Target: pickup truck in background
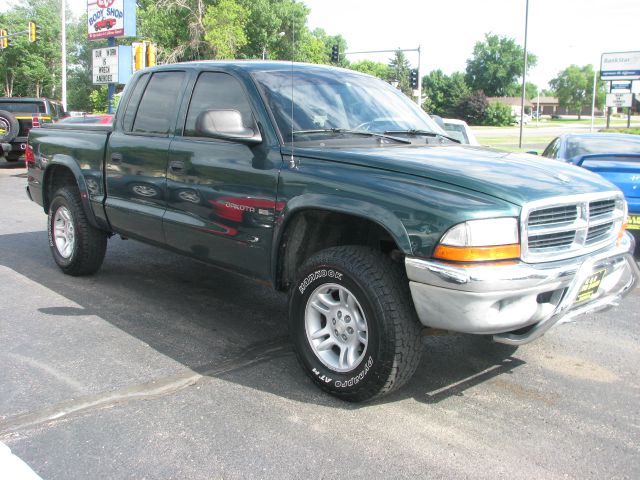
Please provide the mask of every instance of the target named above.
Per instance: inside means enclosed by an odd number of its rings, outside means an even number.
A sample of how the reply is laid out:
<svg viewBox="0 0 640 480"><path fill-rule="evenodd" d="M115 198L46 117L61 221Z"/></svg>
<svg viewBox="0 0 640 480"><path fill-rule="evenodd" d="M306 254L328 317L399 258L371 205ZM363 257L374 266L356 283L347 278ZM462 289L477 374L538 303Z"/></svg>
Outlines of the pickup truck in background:
<svg viewBox="0 0 640 480"><path fill-rule="evenodd" d="M29 196L48 213L48 239L54 260L69 275L91 275L101 267L110 235L120 234L270 282L275 289L289 292L289 329L299 363L319 387L348 401L367 401L402 386L420 364L423 327L491 336L496 341L518 346L538 338L557 322L614 305L636 285L640 274L632 256L633 238L625 232L626 204L618 188L587 170L536 157L462 145L452 140L417 106L387 83L361 73L330 67L279 62L239 61L163 65L136 73L125 89L112 125L53 125L31 131L27 153Z"/></svg>
<svg viewBox="0 0 640 480"><path fill-rule="evenodd" d="M0 97L0 157L4 157L8 162L15 162L25 155L28 135L33 125L33 120L37 119L40 124L54 122L66 116L63 106L60 102L44 98L8 97Z"/></svg>

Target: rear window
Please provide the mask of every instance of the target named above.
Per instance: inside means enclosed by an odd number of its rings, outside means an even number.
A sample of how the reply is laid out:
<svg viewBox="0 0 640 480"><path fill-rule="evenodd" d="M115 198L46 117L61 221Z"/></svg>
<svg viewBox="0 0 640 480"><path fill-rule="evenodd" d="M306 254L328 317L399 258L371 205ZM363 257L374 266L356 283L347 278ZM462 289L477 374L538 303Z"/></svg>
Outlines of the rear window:
<svg viewBox="0 0 640 480"><path fill-rule="evenodd" d="M8 102L4 101L0 101L0 110L4 110L13 113L46 113L45 106L43 102L31 102L15 101Z"/></svg>
<svg viewBox="0 0 640 480"><path fill-rule="evenodd" d="M640 141L632 138L628 139L620 138L608 138L604 137L580 138L570 138L567 143L567 158L572 158L579 155L592 154L617 153L640 153Z"/></svg>
<svg viewBox="0 0 640 480"><path fill-rule="evenodd" d="M464 125L445 123L445 130L449 136L459 141L464 144L468 144L469 142L465 130Z"/></svg>

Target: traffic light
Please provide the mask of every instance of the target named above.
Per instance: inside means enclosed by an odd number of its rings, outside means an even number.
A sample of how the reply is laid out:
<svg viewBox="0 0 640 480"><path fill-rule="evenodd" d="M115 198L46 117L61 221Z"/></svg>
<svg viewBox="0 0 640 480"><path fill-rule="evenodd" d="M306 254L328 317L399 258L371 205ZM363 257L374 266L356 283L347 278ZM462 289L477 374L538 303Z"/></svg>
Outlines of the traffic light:
<svg viewBox="0 0 640 480"><path fill-rule="evenodd" d="M418 78L419 74L417 69L412 69L410 72L410 85L413 90L419 89L418 88Z"/></svg>
<svg viewBox="0 0 640 480"><path fill-rule="evenodd" d="M332 52L331 59L333 63L338 63L339 61L339 45L336 44L332 46Z"/></svg>
<svg viewBox="0 0 640 480"><path fill-rule="evenodd" d="M28 36L29 42L35 42L40 39L41 35L41 27L34 22L33 21L28 23Z"/></svg>
<svg viewBox="0 0 640 480"><path fill-rule="evenodd" d="M144 43L135 42L132 44L133 52L133 71L135 72L145 68L145 47Z"/></svg>
<svg viewBox="0 0 640 480"><path fill-rule="evenodd" d="M146 43L146 65L147 67L151 67L156 65L157 47L155 44L148 42L150 43Z"/></svg>
<svg viewBox="0 0 640 480"><path fill-rule="evenodd" d="M6 29L0 29L0 49L4 49L9 47L10 45L10 41L8 37L8 33Z"/></svg>

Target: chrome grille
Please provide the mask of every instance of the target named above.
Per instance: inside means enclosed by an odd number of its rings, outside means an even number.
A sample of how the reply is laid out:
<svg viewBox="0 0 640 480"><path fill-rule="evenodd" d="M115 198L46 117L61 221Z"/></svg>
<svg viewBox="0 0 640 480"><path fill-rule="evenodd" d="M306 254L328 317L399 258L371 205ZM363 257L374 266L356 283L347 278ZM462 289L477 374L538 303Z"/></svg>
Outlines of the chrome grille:
<svg viewBox="0 0 640 480"><path fill-rule="evenodd" d="M615 207L615 200L606 200L602 201L591 202L589 205L589 217L592 219L601 216L610 214L614 211Z"/></svg>
<svg viewBox="0 0 640 480"><path fill-rule="evenodd" d="M617 192L560 197L526 204L523 208L521 220L522 224L522 257L525 262L540 262L561 259L586 254L596 250L616 239L626 213L624 198Z"/></svg>
<svg viewBox="0 0 640 480"><path fill-rule="evenodd" d="M552 207L538 210L531 213L529 217L529 226L550 224L555 223L572 222L577 218L578 212L575 205L567 205L569 206Z"/></svg>

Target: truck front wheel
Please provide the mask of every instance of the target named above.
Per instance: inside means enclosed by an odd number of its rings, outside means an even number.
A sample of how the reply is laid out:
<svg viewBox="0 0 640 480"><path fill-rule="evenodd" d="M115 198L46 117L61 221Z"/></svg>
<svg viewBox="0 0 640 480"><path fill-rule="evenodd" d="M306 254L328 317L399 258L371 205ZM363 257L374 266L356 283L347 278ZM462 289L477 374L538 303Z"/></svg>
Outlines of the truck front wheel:
<svg viewBox="0 0 640 480"><path fill-rule="evenodd" d="M75 276L89 275L95 273L100 267L105 256L107 241L107 233L94 227L89 223L81 203L78 189L66 186L56 192L49 207L48 222L48 234L50 246L54 260L64 273Z"/></svg>
<svg viewBox="0 0 640 480"><path fill-rule="evenodd" d="M330 248L313 255L300 269L298 279L291 291L289 304L290 330L298 360L312 380L324 390L340 398L350 401L367 401L396 389L410 379L419 364L421 353L420 327L410 297L407 280L399 266L386 256L372 249L356 246Z"/></svg>

